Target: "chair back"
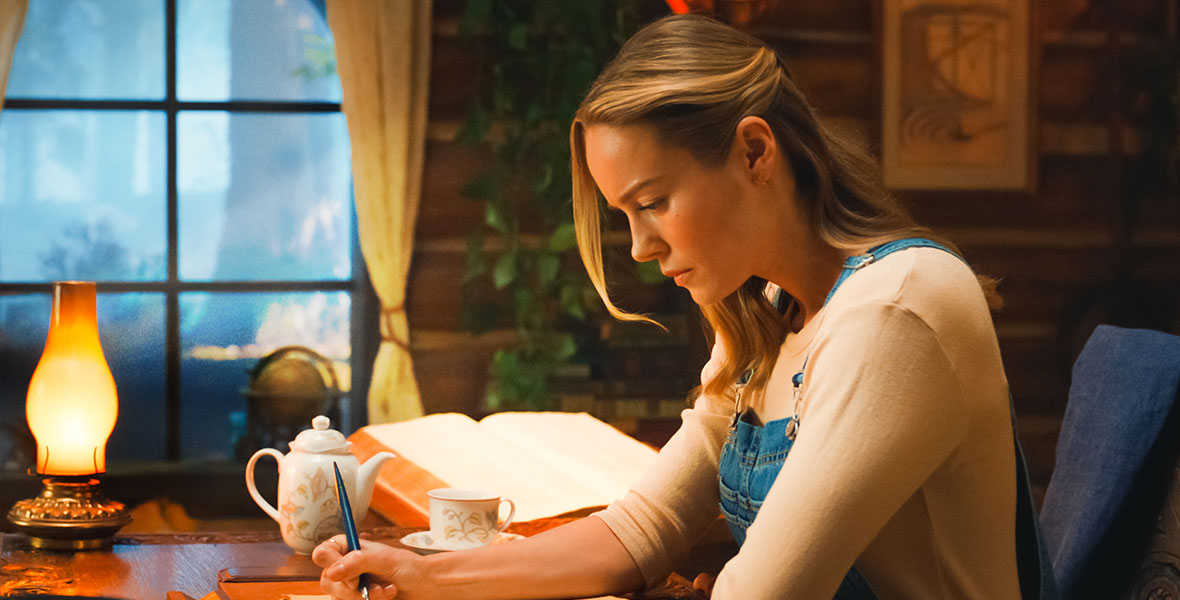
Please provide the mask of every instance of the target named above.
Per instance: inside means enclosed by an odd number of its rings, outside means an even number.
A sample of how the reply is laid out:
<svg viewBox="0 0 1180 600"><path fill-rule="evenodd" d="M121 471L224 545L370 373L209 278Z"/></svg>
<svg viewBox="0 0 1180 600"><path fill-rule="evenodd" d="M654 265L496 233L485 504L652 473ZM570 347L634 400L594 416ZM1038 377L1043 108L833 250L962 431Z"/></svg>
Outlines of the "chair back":
<svg viewBox="0 0 1180 600"><path fill-rule="evenodd" d="M1091 335L1073 367L1069 397L1056 450L1056 464L1046 492L1040 519L1061 598L1125 598L1153 533L1177 457L1180 411L1172 411L1180 384L1180 337L1156 331L1099 325ZM1180 584L1180 558L1170 558L1170 569Z"/></svg>

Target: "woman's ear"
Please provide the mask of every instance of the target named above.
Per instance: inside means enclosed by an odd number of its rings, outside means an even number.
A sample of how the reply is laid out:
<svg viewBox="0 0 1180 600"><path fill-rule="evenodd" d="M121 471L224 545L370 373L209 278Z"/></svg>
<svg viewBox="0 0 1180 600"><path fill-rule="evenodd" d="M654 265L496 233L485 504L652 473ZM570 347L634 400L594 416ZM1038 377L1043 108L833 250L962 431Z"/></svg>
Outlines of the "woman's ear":
<svg viewBox="0 0 1180 600"><path fill-rule="evenodd" d="M759 116L746 116L737 124L735 142L736 150L742 158L744 167L755 182L764 185L768 183L773 174L778 152L777 144L769 124Z"/></svg>

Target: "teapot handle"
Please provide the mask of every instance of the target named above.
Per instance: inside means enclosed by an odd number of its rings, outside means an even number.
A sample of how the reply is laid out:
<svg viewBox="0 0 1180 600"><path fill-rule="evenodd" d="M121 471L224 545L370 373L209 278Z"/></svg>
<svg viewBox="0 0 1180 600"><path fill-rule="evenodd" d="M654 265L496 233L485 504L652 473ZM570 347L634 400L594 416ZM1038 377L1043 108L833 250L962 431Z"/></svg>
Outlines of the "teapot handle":
<svg viewBox="0 0 1180 600"><path fill-rule="evenodd" d="M263 498L256 488L254 473L255 464L258 459L265 455L271 455L276 459L276 463L280 463L285 456L277 450L270 448L266 448L258 451L251 456L246 466L245 475L247 488L252 498L258 506L274 520L281 523L280 516L278 510Z"/></svg>

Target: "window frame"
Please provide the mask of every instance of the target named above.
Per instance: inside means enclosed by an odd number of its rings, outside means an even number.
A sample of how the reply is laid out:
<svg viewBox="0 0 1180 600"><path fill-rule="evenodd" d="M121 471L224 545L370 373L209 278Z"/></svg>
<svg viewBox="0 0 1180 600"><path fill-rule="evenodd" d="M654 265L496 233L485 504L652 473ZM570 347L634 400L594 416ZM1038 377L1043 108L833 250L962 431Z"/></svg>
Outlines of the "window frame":
<svg viewBox="0 0 1180 600"><path fill-rule="evenodd" d="M97 281L98 294L139 293L162 293L165 299L165 346L164 397L165 458L169 461L181 461L181 348L179 298L187 292L227 293L242 292L322 292L344 291L350 294L350 347L351 383L340 409L344 422L334 425L346 435L367 423L367 399L372 367L380 342L374 327L367 327L378 319L379 303L371 283L360 247L354 197L349 197L351 221L350 248L351 278L341 280L284 280L182 281L179 277L178 219L177 128L178 114L189 111L266 114L342 113L340 103L311 101L182 101L177 98L177 0L163 0L165 9L165 97L161 100L124 100L46 99L6 97L3 102L3 110L150 111L165 114L166 126L166 277L161 281ZM52 294L53 282L0 282L0 295L33 294Z"/></svg>

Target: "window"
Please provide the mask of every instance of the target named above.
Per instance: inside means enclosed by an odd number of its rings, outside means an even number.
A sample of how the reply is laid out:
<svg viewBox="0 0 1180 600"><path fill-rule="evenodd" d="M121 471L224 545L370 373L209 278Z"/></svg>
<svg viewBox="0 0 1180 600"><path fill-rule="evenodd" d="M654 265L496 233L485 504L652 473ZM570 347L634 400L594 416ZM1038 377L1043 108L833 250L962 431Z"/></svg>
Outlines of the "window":
<svg viewBox="0 0 1180 600"><path fill-rule="evenodd" d="M45 342L52 280L74 279L99 281L99 323L104 349L119 389L121 415L107 448L110 459L222 459L232 456L234 439L243 433L248 372L262 355L290 343L311 347L336 363L343 386L354 380L367 384L367 368L350 369L350 363L372 340L354 327L373 302L355 238L347 133L323 0L32 0L14 59L4 109L0 114L0 423L23 426L25 389ZM346 420L359 401L360 388L342 408Z"/></svg>

